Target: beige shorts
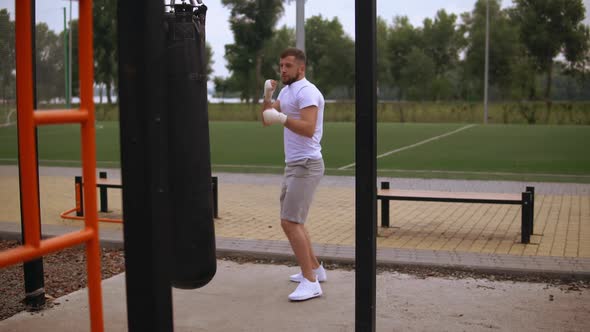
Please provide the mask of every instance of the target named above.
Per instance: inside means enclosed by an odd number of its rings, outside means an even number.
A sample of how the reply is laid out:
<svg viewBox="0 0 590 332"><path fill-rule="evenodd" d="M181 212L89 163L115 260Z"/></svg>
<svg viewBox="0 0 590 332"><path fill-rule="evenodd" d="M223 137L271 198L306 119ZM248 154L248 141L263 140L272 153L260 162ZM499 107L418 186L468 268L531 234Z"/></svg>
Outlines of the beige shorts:
<svg viewBox="0 0 590 332"><path fill-rule="evenodd" d="M285 170L280 198L281 214L281 220L286 220L301 224L305 223L313 198L314 194L319 183L324 174L324 164L323 159L311 160L313 159L305 159L287 163Z"/></svg>

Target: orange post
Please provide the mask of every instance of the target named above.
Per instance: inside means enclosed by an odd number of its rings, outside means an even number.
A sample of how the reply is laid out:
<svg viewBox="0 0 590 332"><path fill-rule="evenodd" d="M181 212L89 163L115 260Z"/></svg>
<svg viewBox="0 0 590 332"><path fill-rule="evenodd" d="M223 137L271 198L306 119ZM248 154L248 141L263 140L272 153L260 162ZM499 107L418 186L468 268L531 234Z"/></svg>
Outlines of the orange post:
<svg viewBox="0 0 590 332"><path fill-rule="evenodd" d="M96 204L96 151L94 118L93 87L92 0L79 0L79 66L81 107L77 110L34 111L32 53L32 33L31 28L32 10L30 1L15 1L17 98L17 111L19 142L19 154L21 171L22 215L24 227L24 245L16 248L0 252L0 268L10 265L31 260L56 251L81 244L86 244L88 284L91 328L92 332L100 332L104 330L102 304L100 257L100 248L98 228L98 214ZM82 162L84 187L85 226L83 230L48 239L41 241L39 210L38 184L36 174L37 169L35 131L35 126L59 123L81 123Z"/></svg>
<svg viewBox="0 0 590 332"><path fill-rule="evenodd" d="M89 300L91 325L92 331L103 331L103 319L101 289L100 246L98 234L98 215L96 203L96 154L95 131L95 117L93 97L93 35L92 31L93 27L92 0L79 0L79 36L78 40L79 52L80 97L81 103L80 108L87 111L88 117L86 121L82 123L81 129L82 139L81 143L82 151L83 181L84 185L84 208L86 218L85 222L86 228L91 229L95 235L86 245Z"/></svg>
<svg viewBox="0 0 590 332"><path fill-rule="evenodd" d="M22 217L26 225L24 234L25 244L35 247L40 247L39 201L37 194L38 183L35 175L37 165L33 113L34 102L33 95L33 71L31 59L33 58L32 51L32 40L31 17L32 10L30 1L16 1L15 8L16 51L18 55L16 59L17 85L17 118L19 131L19 155L21 162L21 170L23 175L21 187L23 201L22 206Z"/></svg>

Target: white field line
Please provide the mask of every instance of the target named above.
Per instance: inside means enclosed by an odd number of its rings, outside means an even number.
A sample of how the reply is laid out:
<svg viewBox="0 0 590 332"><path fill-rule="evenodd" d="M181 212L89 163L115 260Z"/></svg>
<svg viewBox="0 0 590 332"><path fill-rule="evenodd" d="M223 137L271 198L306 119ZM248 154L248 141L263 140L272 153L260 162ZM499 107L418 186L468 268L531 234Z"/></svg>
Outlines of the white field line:
<svg viewBox="0 0 590 332"><path fill-rule="evenodd" d="M377 159L409 149L425 144L429 142L443 138L447 136L452 135L459 132L472 127L476 124L472 124L460 128L453 131L442 134L416 143L387 152L377 156ZM337 169L341 170L345 170L356 165L356 162L348 165L346 165Z"/></svg>
<svg viewBox="0 0 590 332"><path fill-rule="evenodd" d="M463 174L468 175L498 175L517 176L530 175L547 177L580 178L590 178L590 175L578 174L564 174L542 173L526 173L504 172L467 171L437 170L417 170L395 169L376 169L380 172L415 173L449 174L454 174L459 175ZM272 169L283 169L285 166L273 166L251 165L216 164L213 164L212 167L242 168ZM339 168L326 168L327 171L355 171L352 169L343 170Z"/></svg>
<svg viewBox="0 0 590 332"><path fill-rule="evenodd" d="M578 178L590 178L590 175L578 174L564 174L542 173L526 173L504 172L457 171L447 170L419 170L397 169L376 169L380 172L417 173L448 174L454 174L461 175L459 174L474 175L507 175L516 176L529 175L551 177ZM239 168L273 169L283 169L285 166L274 166L252 165L230 164L212 164L212 167ZM72 160L39 160L41 162L52 163L50 162L59 163L80 163L80 161ZM351 169L343 170L340 168L325 168L329 171L355 171ZM4 161L13 162L17 162L17 159L5 158L0 158L0 162ZM98 163L111 164L120 164L116 161L98 161Z"/></svg>
<svg viewBox="0 0 590 332"><path fill-rule="evenodd" d="M465 171L438 170L417 170L395 169L377 169L377 172L388 172L411 173L420 173L445 174L450 174L483 175L511 175L516 176L529 175L551 177L561 177L586 178L590 178L590 175L576 174L563 174L541 173L523 173L505 172Z"/></svg>
<svg viewBox="0 0 590 332"><path fill-rule="evenodd" d="M10 121L11 116L16 112L16 110L12 110L7 114L5 123L1 124L0 123L0 128L3 127L7 127L16 124L16 121Z"/></svg>

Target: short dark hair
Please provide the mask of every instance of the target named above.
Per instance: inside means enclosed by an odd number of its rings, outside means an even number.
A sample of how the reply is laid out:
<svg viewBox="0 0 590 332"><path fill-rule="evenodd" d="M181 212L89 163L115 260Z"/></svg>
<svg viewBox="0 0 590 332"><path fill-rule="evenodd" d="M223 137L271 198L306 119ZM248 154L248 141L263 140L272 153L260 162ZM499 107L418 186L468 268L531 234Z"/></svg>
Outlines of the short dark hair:
<svg viewBox="0 0 590 332"><path fill-rule="evenodd" d="M301 50L300 49L291 47L286 49L281 53L280 58L282 59L289 56L294 56L296 60L298 60L304 63L305 65L306 61L306 57L305 53Z"/></svg>

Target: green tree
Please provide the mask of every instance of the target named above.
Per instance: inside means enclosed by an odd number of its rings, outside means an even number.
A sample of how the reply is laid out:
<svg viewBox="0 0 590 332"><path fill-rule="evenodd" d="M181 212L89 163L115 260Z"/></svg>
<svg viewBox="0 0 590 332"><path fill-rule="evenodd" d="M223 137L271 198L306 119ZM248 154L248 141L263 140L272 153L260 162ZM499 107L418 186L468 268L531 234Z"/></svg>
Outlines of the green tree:
<svg viewBox="0 0 590 332"><path fill-rule="evenodd" d="M217 76L213 78L214 87L216 96L220 96L222 100L224 99L226 94L229 90L229 86L228 81L227 79L220 76Z"/></svg>
<svg viewBox="0 0 590 332"><path fill-rule="evenodd" d="M292 47L296 42L294 29L284 26L275 31L271 39L265 43L263 51L263 58L261 70L263 78L267 78L278 79L279 71L279 67L278 67L280 55L285 48Z"/></svg>
<svg viewBox="0 0 590 332"><path fill-rule="evenodd" d="M108 104L112 104L111 92L113 85L117 86L117 65L118 61L117 40L116 0L95 0L93 3L94 29L93 34L95 71L94 76L95 83L103 84L106 88L106 95Z"/></svg>
<svg viewBox="0 0 590 332"><path fill-rule="evenodd" d="M214 53L211 46L207 41L205 45L206 66L206 72L207 80L209 80L211 75L213 71L212 67L214 63L213 59L213 55Z"/></svg>
<svg viewBox="0 0 590 332"><path fill-rule="evenodd" d="M234 44L225 45L225 57L228 63L228 68L240 88L242 100L257 102L263 88L261 70L264 56L263 51L266 42L272 38L274 27L283 11L283 0L222 0L222 4L230 9L230 27L234 35Z"/></svg>
<svg viewBox="0 0 590 332"><path fill-rule="evenodd" d="M79 76L78 37L79 36L78 31L78 19L71 21L69 28L71 35L72 46L71 54L72 56L70 60L71 64L71 76L72 80L71 85L72 93L72 97L79 96ZM64 38L63 36L64 32L62 32L59 37L59 43L63 43L62 42ZM62 48L62 54L63 52L63 44L60 44Z"/></svg>
<svg viewBox="0 0 590 332"><path fill-rule="evenodd" d="M453 14L447 14L445 10L439 10L434 20L428 18L423 21L422 40L424 51L434 62L436 75L441 75L448 71L453 69L457 65L459 58L459 51L465 44L464 38L457 27L457 16Z"/></svg>
<svg viewBox="0 0 590 332"><path fill-rule="evenodd" d="M534 60L529 57L523 45L520 45L518 55L514 57L511 66L511 74L509 78L511 80L510 85L510 98L514 100L534 99L537 94L537 76L535 68Z"/></svg>
<svg viewBox="0 0 590 332"><path fill-rule="evenodd" d="M3 59L0 62L0 99L5 103L14 98L14 91L15 79L14 75L15 65L15 56L14 21L10 20L9 12L5 9L0 9L0 59ZM5 119L0 119L1 122Z"/></svg>
<svg viewBox="0 0 590 332"><path fill-rule="evenodd" d="M452 98L456 89L456 71L459 61L459 51L465 47L466 41L461 30L457 24L457 16L453 14L447 14L445 10L439 10L433 20L428 18L423 21L422 38L422 42L424 53L433 61L435 74L430 92L430 98L435 100Z"/></svg>
<svg viewBox="0 0 590 332"><path fill-rule="evenodd" d="M396 16L393 21L393 25L389 34L387 51L388 49L391 78L392 82L398 89L398 100L404 98L406 87L405 85L406 81L402 79L402 70L407 66L409 58L407 56L412 50L420 45L420 32L412 26L407 16Z"/></svg>
<svg viewBox="0 0 590 332"><path fill-rule="evenodd" d="M415 100L427 100L433 98L432 93L433 83L436 76L436 65L433 59L425 53L421 48L413 47L405 57L406 66L400 70L400 82L407 90L407 98Z"/></svg>
<svg viewBox="0 0 590 332"><path fill-rule="evenodd" d="M324 94L328 94L337 87L345 88L347 93L348 97L352 97L354 88L354 41L344 31L342 25L336 17L331 20L325 19L320 15L313 16L306 20L305 26L306 36L306 47L308 71L307 74Z"/></svg>
<svg viewBox="0 0 590 332"><path fill-rule="evenodd" d="M499 0L489 0L489 24L490 28L489 43L489 84L498 88L505 97L509 96L513 85L521 82L514 82L513 70L516 64L520 65L519 70L526 68L526 63L523 63L520 44L516 27L510 22L507 12L501 10ZM480 98L483 94L484 80L485 56L486 14L486 0L478 0L473 11L462 15L463 24L460 30L466 34L465 64L464 78L471 86L472 91L470 94L474 97Z"/></svg>
<svg viewBox="0 0 590 332"><path fill-rule="evenodd" d="M583 24L585 16L585 8L582 0L513 0L516 6L512 12L512 16L520 31L520 37L530 55L534 59L538 70L546 74L544 97L550 106L551 90L554 65L554 60L558 54L563 53L567 61L573 64L583 61L585 53L588 49L588 27Z"/></svg>
<svg viewBox="0 0 590 332"><path fill-rule="evenodd" d="M390 61L387 48L388 47L389 29L386 21L382 17L377 17L377 33L376 37L377 57L377 80L378 92L381 96L381 90L385 89L386 86L390 86L392 81L390 78Z"/></svg>
<svg viewBox="0 0 590 332"><path fill-rule="evenodd" d="M48 101L54 98L60 97L64 95L64 86L63 82L64 78L63 51L63 44L58 36L53 31L49 29L47 23L40 23L36 25L35 45L36 49L36 72L37 94L38 100L43 101Z"/></svg>

